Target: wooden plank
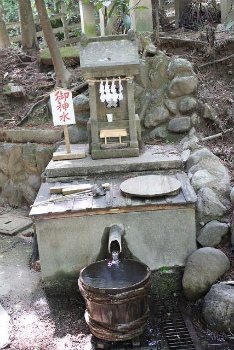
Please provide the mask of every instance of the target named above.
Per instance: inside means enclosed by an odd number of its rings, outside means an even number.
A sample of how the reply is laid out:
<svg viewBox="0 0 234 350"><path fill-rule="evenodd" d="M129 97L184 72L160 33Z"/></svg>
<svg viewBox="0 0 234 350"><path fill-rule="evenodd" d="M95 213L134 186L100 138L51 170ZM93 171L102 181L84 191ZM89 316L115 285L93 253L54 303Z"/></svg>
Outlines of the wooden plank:
<svg viewBox="0 0 234 350"><path fill-rule="evenodd" d="M68 203L69 201L73 201L73 199L68 199L64 198L63 200L55 201L54 204L52 212L53 214L58 213L66 212L66 207L67 209Z"/></svg>
<svg viewBox="0 0 234 350"><path fill-rule="evenodd" d="M62 153L59 151L53 153L53 159L54 161L61 160L66 160L77 159L81 159L86 157L86 155L84 151L67 153Z"/></svg>
<svg viewBox="0 0 234 350"><path fill-rule="evenodd" d="M103 130L100 130L100 138L104 138L105 140L105 144L107 144L107 138L119 138L119 142L121 145L122 141L121 138L127 136L127 130L125 129L119 129L105 130L101 129Z"/></svg>
<svg viewBox="0 0 234 350"><path fill-rule="evenodd" d="M132 207L116 208L110 208L102 210L103 209L97 210L87 210L77 211L73 210L73 211L69 213L63 212L65 213L51 214L50 215L44 214L40 215L40 219L49 219L67 217L71 218L72 217L79 217L95 215L101 215L117 213L124 213L143 212L147 211L164 210L185 209L191 206L186 205L173 205L167 204L169 205L155 206L153 205L149 206L138 206L134 207L134 210Z"/></svg>
<svg viewBox="0 0 234 350"><path fill-rule="evenodd" d="M184 173L177 173L176 176L177 179L181 182L182 186L181 188L183 192L185 199L187 203L194 203L197 201L197 197L195 192L192 186L191 185L189 180L186 174Z"/></svg>
<svg viewBox="0 0 234 350"><path fill-rule="evenodd" d="M48 200L50 198L55 198L56 196L55 194L51 196L53 197L50 196L50 184L46 183L43 183L39 191L36 199L34 203L35 204ZM46 204L44 204L33 207L32 208L30 212L30 215L37 215L49 213L53 211L53 209L54 203L49 202Z"/></svg>
<svg viewBox="0 0 234 350"><path fill-rule="evenodd" d="M120 179L115 178L113 179L112 180L112 207L116 208L117 207L124 207L126 206L126 202L125 199L120 190L120 183L121 183Z"/></svg>

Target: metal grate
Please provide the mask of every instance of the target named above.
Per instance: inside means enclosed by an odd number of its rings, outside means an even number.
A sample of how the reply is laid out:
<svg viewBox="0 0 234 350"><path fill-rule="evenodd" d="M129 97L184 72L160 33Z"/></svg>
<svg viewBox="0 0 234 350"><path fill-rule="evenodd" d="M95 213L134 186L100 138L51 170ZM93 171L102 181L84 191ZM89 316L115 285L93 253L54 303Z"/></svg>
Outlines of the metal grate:
<svg viewBox="0 0 234 350"><path fill-rule="evenodd" d="M196 347L183 317L181 312L177 298L172 298L162 299L155 303L157 316L160 320L160 327L167 341L170 350L199 350L200 347Z"/></svg>

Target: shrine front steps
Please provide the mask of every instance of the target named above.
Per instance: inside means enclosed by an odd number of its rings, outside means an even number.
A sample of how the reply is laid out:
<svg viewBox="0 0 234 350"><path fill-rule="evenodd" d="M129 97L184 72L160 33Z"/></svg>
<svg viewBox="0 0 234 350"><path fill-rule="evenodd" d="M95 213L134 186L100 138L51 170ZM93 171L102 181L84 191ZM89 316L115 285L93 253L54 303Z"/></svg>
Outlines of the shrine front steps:
<svg viewBox="0 0 234 350"><path fill-rule="evenodd" d="M124 173L132 173L164 171L168 173L172 171L178 172L183 171L183 162L179 145L145 145L143 150L140 151L140 155L137 157L130 157L103 159L99 159L93 160L88 150L88 145L75 144L77 145L71 145L71 152L85 151L86 157L82 159L62 160L56 160L58 161L51 160L48 165L45 172L47 182L55 182L59 181L63 182L67 182L75 180L80 177L87 177L91 178L96 176L101 177L107 175L109 176ZM61 145L58 150L66 152L65 145Z"/></svg>

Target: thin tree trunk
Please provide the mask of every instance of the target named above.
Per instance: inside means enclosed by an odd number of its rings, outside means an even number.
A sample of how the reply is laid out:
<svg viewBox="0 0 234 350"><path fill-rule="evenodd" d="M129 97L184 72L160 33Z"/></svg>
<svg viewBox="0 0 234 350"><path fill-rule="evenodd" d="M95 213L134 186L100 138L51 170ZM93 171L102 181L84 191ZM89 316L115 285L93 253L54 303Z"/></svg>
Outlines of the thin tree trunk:
<svg viewBox="0 0 234 350"><path fill-rule="evenodd" d="M159 0L151 0L152 9L152 13L153 31L153 43L154 43L158 46L160 46L160 41L159 32L160 28L159 13Z"/></svg>
<svg viewBox="0 0 234 350"><path fill-rule="evenodd" d="M0 48L6 48L10 46L11 45L7 31L5 21L5 14L2 2L2 0L0 0Z"/></svg>
<svg viewBox="0 0 234 350"><path fill-rule="evenodd" d="M52 28L47 12L44 0L35 0L35 2L40 20L45 39L47 43L53 63L56 75L56 86L59 87L67 87L69 80L71 76L71 73L65 68L63 60L61 56L59 48L54 34Z"/></svg>
<svg viewBox="0 0 234 350"><path fill-rule="evenodd" d="M27 51L30 50L38 50L39 48L38 42L37 39L36 32L33 15L31 5L31 1L29 0L19 0L20 18L21 32L22 40L21 42L23 50Z"/></svg>

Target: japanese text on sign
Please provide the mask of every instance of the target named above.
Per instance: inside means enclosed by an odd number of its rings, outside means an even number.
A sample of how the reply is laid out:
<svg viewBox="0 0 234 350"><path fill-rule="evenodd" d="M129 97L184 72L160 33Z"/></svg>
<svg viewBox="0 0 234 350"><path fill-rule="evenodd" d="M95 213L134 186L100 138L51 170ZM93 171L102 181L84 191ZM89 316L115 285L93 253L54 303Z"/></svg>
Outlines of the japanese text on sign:
<svg viewBox="0 0 234 350"><path fill-rule="evenodd" d="M50 96L51 105L54 125L65 125L74 124L76 123L73 105L72 94L69 90L60 89L51 93Z"/></svg>

